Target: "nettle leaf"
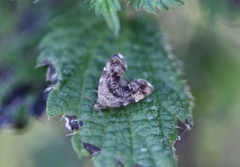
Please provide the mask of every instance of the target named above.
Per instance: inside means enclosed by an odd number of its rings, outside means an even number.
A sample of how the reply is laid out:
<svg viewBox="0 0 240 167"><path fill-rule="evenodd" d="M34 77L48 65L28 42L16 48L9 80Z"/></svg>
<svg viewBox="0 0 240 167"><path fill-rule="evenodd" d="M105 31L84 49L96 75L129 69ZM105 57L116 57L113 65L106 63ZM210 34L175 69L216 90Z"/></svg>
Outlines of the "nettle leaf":
<svg viewBox="0 0 240 167"><path fill-rule="evenodd" d="M179 6L184 4L183 1L179 0L132 0L134 8L137 10L140 10L142 8L148 12L151 13L155 13L155 9L157 8L161 10L169 10L169 7L174 7Z"/></svg>
<svg viewBox="0 0 240 167"><path fill-rule="evenodd" d="M91 0L90 3L91 8L95 7L95 13L98 15L103 15L105 20L107 23L110 29L117 35L119 33L120 27L119 19L117 14L118 13L116 12L121 10L121 6L119 2L119 0Z"/></svg>
<svg viewBox="0 0 240 167"><path fill-rule="evenodd" d="M72 143L79 156L85 156L91 154L95 165L103 167L108 166L158 166L171 167L176 166L176 162L175 151L173 146L177 138L177 121L179 120L188 125L192 124L192 117L191 113L192 103L192 98L186 86L179 75L180 69L177 62L166 50L164 46L162 36L156 23L149 18L145 18L142 16L136 16L131 20L121 19L124 25L119 37L114 36L103 23L103 20L98 19L83 8L80 9L76 6L66 11L52 22L52 26L48 33L43 39L40 45L41 52L37 62L39 66L49 64L55 73L50 75L56 77L47 101L47 112L50 117L63 114L67 115L76 116L80 122L80 128L74 134L72 138ZM155 89L151 95L140 102L123 107L98 111L93 110L94 101L97 100L97 89L100 76L104 66L110 57L117 52L123 54L128 64L128 69L124 76L130 80L137 78L144 78L153 84Z"/></svg>
<svg viewBox="0 0 240 167"><path fill-rule="evenodd" d="M90 0L90 7L95 9L95 13L99 16L99 15L103 15L105 20L109 27L114 33L116 35L118 35L120 28L119 18L116 12L121 10L121 6L119 0ZM162 10L169 10L169 7L176 7L184 4L184 2L180 0L127 0L129 4L130 1L136 10L140 10L141 8L150 13L155 13L156 9L156 8Z"/></svg>

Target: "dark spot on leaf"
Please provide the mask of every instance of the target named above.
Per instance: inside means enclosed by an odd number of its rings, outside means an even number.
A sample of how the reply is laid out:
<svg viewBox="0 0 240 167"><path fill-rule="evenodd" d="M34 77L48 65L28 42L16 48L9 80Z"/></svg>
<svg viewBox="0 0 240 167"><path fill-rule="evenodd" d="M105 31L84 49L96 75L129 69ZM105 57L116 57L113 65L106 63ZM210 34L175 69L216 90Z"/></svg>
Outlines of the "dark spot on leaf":
<svg viewBox="0 0 240 167"><path fill-rule="evenodd" d="M101 150L100 148L94 145L84 142L83 141L83 146L90 154L91 155L99 153Z"/></svg>
<svg viewBox="0 0 240 167"><path fill-rule="evenodd" d="M79 127L83 126L83 122L78 120L78 118L74 115L67 115L65 116L64 117L64 118L66 122L65 127L66 125L66 129L67 127L70 131L74 131L79 130Z"/></svg>
<svg viewBox="0 0 240 167"><path fill-rule="evenodd" d="M122 161L118 160L116 160L116 167L124 167L124 165Z"/></svg>
<svg viewBox="0 0 240 167"><path fill-rule="evenodd" d="M79 121L79 126L82 127L83 125L83 121Z"/></svg>

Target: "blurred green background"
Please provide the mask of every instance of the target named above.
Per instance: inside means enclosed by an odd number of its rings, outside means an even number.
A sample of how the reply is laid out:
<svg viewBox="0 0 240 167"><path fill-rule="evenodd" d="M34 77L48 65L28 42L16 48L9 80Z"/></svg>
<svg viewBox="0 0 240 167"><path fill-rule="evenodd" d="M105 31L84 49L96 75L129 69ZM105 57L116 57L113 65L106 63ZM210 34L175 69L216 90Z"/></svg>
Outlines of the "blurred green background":
<svg viewBox="0 0 240 167"><path fill-rule="evenodd" d="M220 1L212 0L185 0L185 5L175 8L171 8L170 12L163 12L159 11L156 17L162 29L166 34L167 40L171 44L173 53L183 60L185 69L185 77L188 81L195 99L196 104L193 112L195 123L191 131L184 134L181 140L175 144L179 167L236 167L240 166L240 93L240 0L224 0ZM40 1L36 3L33 1L10 1L0 0L0 7L0 98L7 94L23 80L31 82L34 86L34 90L42 91L45 80L45 70L41 69L34 69L36 58L38 54L37 45L41 38L47 31L48 24L65 6L65 1L61 0L47 1ZM87 158L79 160L72 147L70 137L64 137L70 132L65 129L64 124L59 118L54 118L49 121L45 115L37 120L29 117L27 125L23 130L10 132L6 131L1 131L0 136L0 167L16 167L21 166L30 167L57 166L59 167L92 166L91 159ZM13 67L18 70L14 72L5 69L9 67ZM38 79L34 78L35 74L41 75ZM14 73L13 77L9 79L9 74ZM29 97L34 96L29 93ZM31 103L26 100L26 104Z"/></svg>

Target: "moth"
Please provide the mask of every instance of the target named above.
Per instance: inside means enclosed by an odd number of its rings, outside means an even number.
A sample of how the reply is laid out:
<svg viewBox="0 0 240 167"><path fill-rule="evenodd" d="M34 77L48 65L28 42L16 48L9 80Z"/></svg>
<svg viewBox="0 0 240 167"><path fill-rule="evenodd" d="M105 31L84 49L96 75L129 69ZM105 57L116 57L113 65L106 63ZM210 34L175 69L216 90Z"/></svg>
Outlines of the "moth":
<svg viewBox="0 0 240 167"><path fill-rule="evenodd" d="M124 73L126 72L127 68L127 64L124 57L119 53L115 53L109 60L104 67L99 80L97 95L98 95L97 101L94 105L94 110L99 110L109 108L114 108L129 105L127 104L135 103L145 98L146 97L151 94L154 89L153 85L151 83L144 79L134 79L134 80L130 82L126 79L121 79Z"/></svg>

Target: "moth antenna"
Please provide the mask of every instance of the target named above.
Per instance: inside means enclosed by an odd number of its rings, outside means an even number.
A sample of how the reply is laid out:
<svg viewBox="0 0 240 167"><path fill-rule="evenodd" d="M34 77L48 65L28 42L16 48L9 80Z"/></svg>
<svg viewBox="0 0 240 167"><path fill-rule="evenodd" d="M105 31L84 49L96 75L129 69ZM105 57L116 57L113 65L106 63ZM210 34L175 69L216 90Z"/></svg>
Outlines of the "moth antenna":
<svg viewBox="0 0 240 167"><path fill-rule="evenodd" d="M97 103L91 98L87 95L85 94L81 91L79 92L86 98L92 102L92 104L93 104ZM94 90L94 92L95 92L95 91Z"/></svg>
<svg viewBox="0 0 240 167"><path fill-rule="evenodd" d="M85 97L93 103L91 104L95 104L96 103L93 99L88 96Z"/></svg>

